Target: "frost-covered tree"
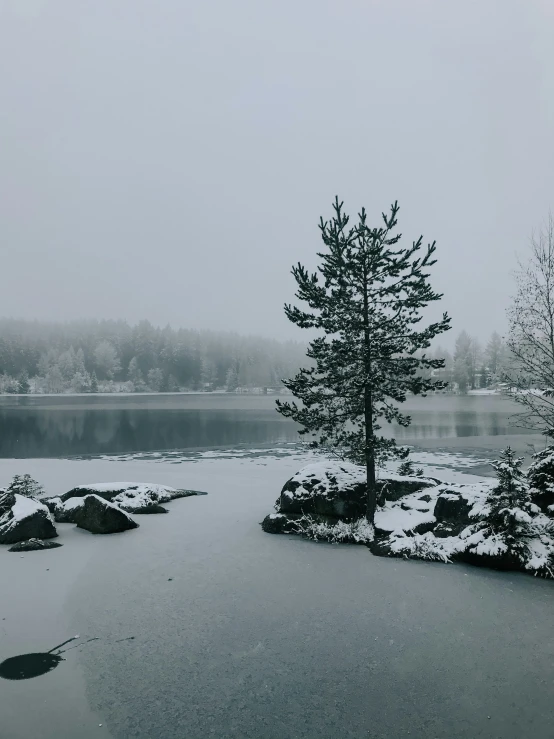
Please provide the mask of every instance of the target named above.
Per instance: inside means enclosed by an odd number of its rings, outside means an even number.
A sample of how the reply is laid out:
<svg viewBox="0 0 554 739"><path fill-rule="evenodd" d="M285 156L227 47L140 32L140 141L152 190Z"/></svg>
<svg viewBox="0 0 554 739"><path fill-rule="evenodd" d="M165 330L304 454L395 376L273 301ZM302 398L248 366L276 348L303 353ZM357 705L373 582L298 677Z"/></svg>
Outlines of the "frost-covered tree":
<svg viewBox="0 0 554 739"><path fill-rule="evenodd" d="M402 461L397 470L397 474L404 476L423 476L423 468L415 468L413 461L409 459L404 459L406 460Z"/></svg>
<svg viewBox="0 0 554 739"><path fill-rule="evenodd" d="M236 366L233 366L228 369L226 376L226 380L225 385L228 392L233 392L238 388L239 384L239 379L237 370Z"/></svg>
<svg viewBox="0 0 554 739"><path fill-rule="evenodd" d="M72 345L67 351L61 353L58 359L57 365L65 382L69 382L73 377L77 370L77 363L76 354Z"/></svg>
<svg viewBox="0 0 554 739"><path fill-rule="evenodd" d="M333 218L319 225L325 250L319 254L320 264L316 273L311 274L299 263L292 271L298 286L296 297L308 306L308 311L286 304L286 317L301 328L314 329L320 334L310 343L307 355L314 364L283 383L302 403L277 401L277 411L301 424L300 433L315 436L312 446L332 447L345 456L365 465L367 478L367 520L373 522L376 503L376 462L388 456L406 456L393 440L379 434L382 420L408 427L412 419L398 409L409 393L421 394L443 387L443 383L417 373L423 368L441 368L445 362L425 355L417 356L418 350L428 348L433 338L449 328L450 319L443 313L442 320L420 327L422 309L441 298L430 286L428 269L435 263L435 242L422 250L422 236L406 249L399 246L400 234L395 232L399 207L393 204L389 215L383 214L383 226L369 227L365 208L359 215L357 224L349 228L349 217L343 212L343 205L336 198Z"/></svg>
<svg viewBox="0 0 554 739"><path fill-rule="evenodd" d="M113 379L114 375L118 373L121 369L121 367L116 348L108 341L102 341L97 346L94 352L94 359L96 368L100 371L103 376L108 379Z"/></svg>
<svg viewBox="0 0 554 739"><path fill-rule="evenodd" d="M503 340L499 333L495 331L492 334L485 348L485 362L492 381L498 381L500 376L505 349Z"/></svg>
<svg viewBox="0 0 554 739"><path fill-rule="evenodd" d="M85 393L90 392L91 388L91 379L90 375L86 372L76 371L71 380L70 388L73 392L78 393Z"/></svg>
<svg viewBox="0 0 554 739"><path fill-rule="evenodd" d="M21 475L16 475L7 487L7 492L17 494L28 497L37 497L45 491L42 485L41 485L28 474Z"/></svg>
<svg viewBox="0 0 554 739"><path fill-rule="evenodd" d="M91 393L97 393L99 388L98 387L98 383L96 374L93 370L91 377L90 390Z"/></svg>
<svg viewBox="0 0 554 739"><path fill-rule="evenodd" d="M26 394L30 393L31 386L30 388L29 378L28 374L26 370L24 370L19 377L18 382L18 390L20 394Z"/></svg>
<svg viewBox="0 0 554 739"><path fill-rule="evenodd" d="M214 362L207 357L203 357L201 364L201 381L202 389L208 388L213 389L217 384L218 379L217 370Z"/></svg>
<svg viewBox="0 0 554 739"><path fill-rule="evenodd" d="M46 392L50 394L58 394L63 392L65 385L63 377L57 364L51 367L46 374L45 381Z"/></svg>
<svg viewBox="0 0 554 739"><path fill-rule="evenodd" d="M500 455L500 459L492 464L497 476L497 484L488 495L479 522L472 527L472 534L468 539L473 545L479 545L484 552L488 548L482 543L488 540L491 554L508 554L524 561L528 554L528 539L534 535L533 526L533 519L539 511L532 501L528 485L521 469L523 458L516 457L512 449L508 446Z"/></svg>
<svg viewBox="0 0 554 739"><path fill-rule="evenodd" d="M150 389L156 392L162 391L162 387L164 383L164 374L160 368L155 368L150 370L149 371L147 377L147 383Z"/></svg>
<svg viewBox="0 0 554 739"><path fill-rule="evenodd" d="M457 336L454 355L453 380L458 384L459 390L464 393L473 385L473 367L472 340L467 332L463 331Z"/></svg>
<svg viewBox="0 0 554 739"><path fill-rule="evenodd" d="M554 427L554 216L550 215L545 227L531 239L529 259L524 263L520 260L516 278L516 292L508 312L510 328L507 344L511 355L509 366L504 370L504 378L510 387L512 397L524 409L516 417L517 426L543 431Z"/></svg>
<svg viewBox="0 0 554 739"><path fill-rule="evenodd" d="M167 388L168 392L173 392L171 393L179 392L180 389L179 384L175 376L171 374L168 376L167 383Z"/></svg>
<svg viewBox="0 0 554 739"><path fill-rule="evenodd" d="M533 461L527 472L527 480L530 490L531 499L544 510L554 513L554 446L551 442L545 449L533 454ZM550 429L547 435L550 439L554 438L554 429ZM548 509L552 506L551 510Z"/></svg>

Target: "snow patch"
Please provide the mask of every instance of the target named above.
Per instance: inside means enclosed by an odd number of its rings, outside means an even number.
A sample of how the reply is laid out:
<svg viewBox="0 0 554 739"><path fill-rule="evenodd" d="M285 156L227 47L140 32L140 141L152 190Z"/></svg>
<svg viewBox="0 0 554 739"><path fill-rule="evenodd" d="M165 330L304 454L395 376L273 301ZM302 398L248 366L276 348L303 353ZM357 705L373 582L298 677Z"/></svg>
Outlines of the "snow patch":
<svg viewBox="0 0 554 739"><path fill-rule="evenodd" d="M12 512L14 521L20 521L34 515L39 511L43 511L47 516L51 518L48 508L43 504L34 499L17 494L15 494L15 503L12 507Z"/></svg>

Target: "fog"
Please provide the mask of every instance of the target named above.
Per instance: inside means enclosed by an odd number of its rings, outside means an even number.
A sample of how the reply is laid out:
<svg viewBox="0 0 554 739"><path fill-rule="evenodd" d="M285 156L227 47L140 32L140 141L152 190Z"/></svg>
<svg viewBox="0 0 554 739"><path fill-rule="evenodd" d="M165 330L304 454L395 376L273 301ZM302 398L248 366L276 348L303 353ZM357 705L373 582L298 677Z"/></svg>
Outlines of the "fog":
<svg viewBox="0 0 554 739"><path fill-rule="evenodd" d="M154 323L300 338L281 310L295 291L289 267L296 261L316 265L319 216L330 217L332 200L337 193L353 216L363 204L376 220L395 198L401 203L400 228L408 242L422 234L439 245L433 284L446 294L440 308L452 314L454 333L463 328L483 339L494 329L503 330L517 251L524 252L529 236L553 208L554 176L554 11L549 0L484 0L446 3L441 0L230 1L135 0L0 0L0 235L1 263L0 315L58 320L82 317L148 319Z"/></svg>

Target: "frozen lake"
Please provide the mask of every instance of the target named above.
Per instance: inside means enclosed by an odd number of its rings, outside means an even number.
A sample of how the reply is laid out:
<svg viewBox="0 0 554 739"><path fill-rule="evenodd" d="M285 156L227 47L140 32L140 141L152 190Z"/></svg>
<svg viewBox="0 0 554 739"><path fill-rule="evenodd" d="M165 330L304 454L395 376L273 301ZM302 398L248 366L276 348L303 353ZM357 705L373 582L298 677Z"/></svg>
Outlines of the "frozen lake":
<svg viewBox="0 0 554 739"><path fill-rule="evenodd" d="M0 396L0 457L9 458L55 457L156 451L231 448L239 445L262 446L299 441L295 425L275 412L275 396L254 396L227 394L158 395L108 396ZM501 396L440 396L410 398L404 407L414 420L410 428L397 427L388 431L402 441L423 444L430 439L452 440L456 438L491 437L521 434L521 430L510 426L510 417L518 410L513 402Z"/></svg>
<svg viewBox="0 0 554 739"><path fill-rule="evenodd" d="M69 652L52 673L27 681L0 680L1 739L207 739L367 739L497 739L551 739L553 720L554 643L551 626L554 597L553 583L515 574L504 574L463 566L374 558L365 547L328 545L263 533L258 523L269 512L283 482L307 460L304 456L219 458L215 455L176 462L121 460L0 460L0 482L24 470L42 481L51 495L92 480L136 479L208 491L208 496L173 501L168 516L141 516L139 530L98 538L68 524L59 526L63 548L21 556L0 550L0 660L22 653L48 650L73 636L96 640Z"/></svg>

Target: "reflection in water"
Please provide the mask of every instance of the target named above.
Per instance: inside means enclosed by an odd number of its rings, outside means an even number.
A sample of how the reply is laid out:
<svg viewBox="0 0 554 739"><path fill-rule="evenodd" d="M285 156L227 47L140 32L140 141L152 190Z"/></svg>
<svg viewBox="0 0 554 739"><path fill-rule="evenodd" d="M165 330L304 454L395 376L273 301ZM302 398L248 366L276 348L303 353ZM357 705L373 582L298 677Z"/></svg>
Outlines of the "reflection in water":
<svg viewBox="0 0 554 739"><path fill-rule="evenodd" d="M225 410L150 410L142 409L94 410L63 410L16 408L0 409L0 457L8 458L51 457L88 454L119 453L173 449L189 449L211 447L228 447L243 444L265 444L298 441L299 437L295 425L279 416L275 411Z"/></svg>
<svg viewBox="0 0 554 739"><path fill-rule="evenodd" d="M295 424L275 413L274 400L270 397L210 396L181 396L75 397L46 397L0 398L0 457L51 457L214 448L226 448L242 445L260 446L300 441ZM508 423L516 408L506 398L444 397L410 399L408 411L412 418L411 427L386 427L383 432L404 442L428 439L521 433Z"/></svg>

